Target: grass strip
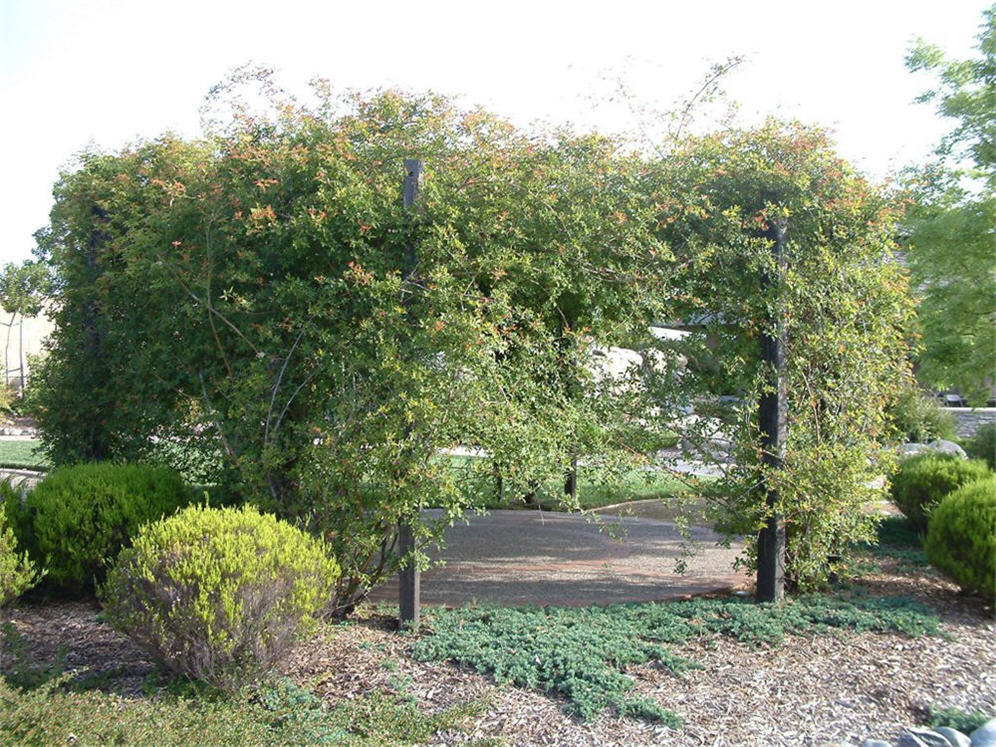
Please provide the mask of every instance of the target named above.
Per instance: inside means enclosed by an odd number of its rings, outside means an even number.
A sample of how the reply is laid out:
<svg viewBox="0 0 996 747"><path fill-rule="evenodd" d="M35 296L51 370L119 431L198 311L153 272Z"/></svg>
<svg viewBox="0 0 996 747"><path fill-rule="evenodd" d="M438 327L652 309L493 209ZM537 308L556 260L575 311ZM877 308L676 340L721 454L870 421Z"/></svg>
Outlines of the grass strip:
<svg viewBox="0 0 996 747"><path fill-rule="evenodd" d="M0 439L0 467L12 469L45 470L50 469L50 464L47 459L39 450L40 442L36 440L12 440Z"/></svg>
<svg viewBox="0 0 996 747"><path fill-rule="evenodd" d="M172 746L237 744L252 747L283 745L347 745L359 747L388 744L409 745L425 743L438 730L460 729L464 721L480 712L482 705L471 701L431 715L420 711L412 698L380 690L327 707L316 695L285 680L255 693L230 698L203 694L187 697L161 694L154 698L134 699L96 691L74 691L66 674L33 689L21 690L0 678L0 730L5 745L102 744L122 744Z"/></svg>

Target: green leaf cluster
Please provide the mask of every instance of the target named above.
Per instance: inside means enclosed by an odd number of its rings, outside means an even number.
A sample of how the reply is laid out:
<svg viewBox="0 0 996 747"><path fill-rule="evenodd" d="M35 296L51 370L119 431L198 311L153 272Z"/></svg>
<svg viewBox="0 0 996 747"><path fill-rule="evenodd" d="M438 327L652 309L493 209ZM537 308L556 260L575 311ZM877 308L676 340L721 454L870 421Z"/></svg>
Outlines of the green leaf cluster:
<svg viewBox="0 0 996 747"><path fill-rule="evenodd" d="M19 550L16 536L7 519L7 507L11 502L20 500L20 491L10 485L9 481L0 482L0 608L16 598L40 581L40 573L24 551Z"/></svg>
<svg viewBox="0 0 996 747"><path fill-rule="evenodd" d="M996 423L987 423L980 426L972 437L965 444L965 448L968 454L974 458L985 460L991 470L996 470Z"/></svg>
<svg viewBox="0 0 996 747"><path fill-rule="evenodd" d="M479 709L479 703L459 704L438 713L423 714L410 699L378 690L361 697L328 706L308 691L284 681L232 697L176 697L164 693L154 699L130 698L93 691L75 691L65 675L31 689L17 688L0 677L0 730L11 745L46 745L73 742L84 744L151 744L171 746L240 744L249 747L270 747L276 745L336 745L363 746L424 744L435 732L459 729L462 721Z"/></svg>
<svg viewBox="0 0 996 747"><path fill-rule="evenodd" d="M820 585L835 571L833 558L845 555L851 542L872 538L875 518L860 507L881 495L873 481L888 466L889 454L882 448L891 431L887 413L910 374L904 332L913 316L905 271L894 259L895 210L883 194L836 156L824 131L799 124L770 121L757 130L732 130L690 140L660 164L661 179L688 183L693 189L676 189L675 193L699 195L677 218L660 220L661 236L676 255L682 273L673 281L682 294L676 298L676 312L686 325L700 332L681 351L691 362L680 381L662 381L661 400L694 401L697 412L706 414L718 395L728 395L734 404L714 412L732 442L733 464L715 485L715 496L726 512L724 527L736 534L755 534L774 512L787 535L786 575L789 582L800 587ZM787 438L783 453L764 455L758 443L758 404L763 394L775 391L775 372L760 363L761 338L781 338L785 352L784 387L787 404ZM783 257L779 266L766 233L778 221L788 227ZM703 441L708 420L684 434L687 440ZM778 495L774 507L766 507L763 488ZM780 467L766 464L765 457L779 457Z"/></svg>
<svg viewBox="0 0 996 747"><path fill-rule="evenodd" d="M855 508L875 493L864 487L879 468L885 408L904 375L908 305L904 274L890 261L892 216L884 197L835 156L824 132L784 122L682 141L662 157L636 154L611 138L561 129L521 130L484 111L460 109L444 98L386 92L338 95L320 84L314 105L276 97L263 112L242 105L197 142L167 136L113 153L88 152L57 183L50 227L38 235L40 252L55 275L57 331L36 384L42 437L53 462L140 458L155 443L181 443L221 462L212 481L325 537L342 566L335 603L343 615L383 576L426 556L404 557L395 548L398 524L415 522L423 507L443 508L440 524L418 522L419 541L438 539L440 527L495 493L526 497L576 463L610 476L646 462L649 445L676 430L676 412L693 402L706 408L719 393L740 396L736 479L719 485L735 520L751 531L765 518L755 486L768 478L755 447L757 397L770 384L755 355L761 332L783 327L788 340L791 444L777 482L790 535L789 571L802 585L827 575L826 555L870 535L872 520ZM761 277L773 267L760 229L775 219L790 222L790 258L777 293L762 288ZM619 379L600 377L593 363L596 345L634 347L647 355ZM683 345L653 340L649 324L706 319L714 339ZM399 196L403 159L418 156L427 164L418 203L406 211ZM275 91L269 76L245 74L218 89L214 105L226 104L239 85L257 82L268 97ZM439 456L455 447L475 447L485 458L453 463ZM690 376L676 375L679 354L694 362Z"/></svg>
<svg viewBox="0 0 996 747"><path fill-rule="evenodd" d="M43 301L50 291L51 279L45 264L29 260L20 264L6 263L0 273L0 308L13 315L36 316L41 310Z"/></svg>
<svg viewBox="0 0 996 747"><path fill-rule="evenodd" d="M148 454L150 434L161 443L201 441L203 455L219 454L224 464L217 479L250 500L306 525L329 541L344 569L335 594L344 613L377 581L406 561L393 548L399 521L413 522L422 506L443 507L450 521L501 478L508 494L523 496L579 458L605 469L640 458L617 434L630 415L621 396L597 395L587 364L591 340L604 344L642 334L663 303L667 253L649 227L644 164L605 138L562 131L523 132L485 112L460 110L444 99L387 92L340 98L321 91L312 107L283 101L272 116L234 117L231 125L192 142L167 136L114 154L88 153L57 184L51 227L39 235L39 247L57 276L57 333L38 381L39 421L45 444L55 464L98 458L132 459ZM400 197L403 158L423 157L427 168L416 208L405 212ZM475 446L491 457L455 470L438 458L441 449ZM436 535L435 527L419 525L420 540Z"/></svg>

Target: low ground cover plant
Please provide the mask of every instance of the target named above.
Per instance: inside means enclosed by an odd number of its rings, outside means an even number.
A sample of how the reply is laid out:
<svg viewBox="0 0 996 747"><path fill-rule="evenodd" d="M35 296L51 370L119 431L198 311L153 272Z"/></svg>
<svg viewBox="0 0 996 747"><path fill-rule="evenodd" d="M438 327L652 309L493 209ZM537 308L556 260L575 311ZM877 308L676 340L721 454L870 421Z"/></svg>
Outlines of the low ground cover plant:
<svg viewBox="0 0 996 747"><path fill-rule="evenodd" d="M952 455L938 454L922 454L905 459L891 480L891 497L895 504L920 532L926 532L932 511L945 495L970 482L986 477L989 473L988 465L978 460L964 460Z"/></svg>
<svg viewBox="0 0 996 747"><path fill-rule="evenodd" d="M965 589L978 593L988 600L996 600L996 475L967 484L944 497L933 512L925 543L925 549L929 562Z"/></svg>
<svg viewBox="0 0 996 747"><path fill-rule="evenodd" d="M311 630L330 600L339 569L324 543L288 524L248 506L236 509L192 506L170 517L142 527L130 548L123 550L101 590L108 621L135 641L170 671L203 681L231 693L266 674L298 637Z"/></svg>
<svg viewBox="0 0 996 747"><path fill-rule="evenodd" d="M663 470L656 471L636 469L627 470L607 481L580 466L578 470L577 506L573 505L565 497L563 480L550 480L541 485L530 498L531 503L527 503L524 495L507 493L503 495L496 494L484 504L486 508L519 508L529 505L538 505L550 510L587 510L634 501L654 499L679 500L690 495L691 489L688 478L679 478Z"/></svg>
<svg viewBox="0 0 996 747"><path fill-rule="evenodd" d="M967 735L979 728L992 717L983 713L974 711L969 712L956 708L940 708L930 707L925 720L928 726L935 727L947 727L955 729Z"/></svg>
<svg viewBox="0 0 996 747"><path fill-rule="evenodd" d="M781 605L761 605L737 598L574 608L532 608L465 607L453 610L437 610L426 616L429 633L413 643L413 657L425 661L454 661L493 676L499 685L512 684L559 694L568 699L568 711L588 720L610 707L623 714L679 727L679 718L648 699L630 694L634 681L622 671L628 665L656 661L677 673L695 667L695 663L674 653L667 645L701 637L728 636L753 645L775 645L788 634L811 634L839 628L861 631L898 632L913 636L938 633L937 617L921 604L898 598L858 598L852 601L812 594Z"/></svg>
<svg viewBox="0 0 996 747"><path fill-rule="evenodd" d="M108 565L142 525L170 514L191 502L193 494L177 473L167 468L135 464L89 463L56 468L24 496L8 494L5 503L19 542L34 562L46 571L45 587L74 595L92 593L96 583L103 579Z"/></svg>

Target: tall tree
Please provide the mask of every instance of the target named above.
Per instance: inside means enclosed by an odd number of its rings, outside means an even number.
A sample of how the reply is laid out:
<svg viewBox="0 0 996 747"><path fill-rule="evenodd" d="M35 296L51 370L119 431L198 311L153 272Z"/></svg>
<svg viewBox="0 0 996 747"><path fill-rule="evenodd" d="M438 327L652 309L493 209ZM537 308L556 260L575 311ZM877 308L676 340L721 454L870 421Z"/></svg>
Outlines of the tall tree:
<svg viewBox="0 0 996 747"><path fill-rule="evenodd" d="M938 114L954 121L954 128L937 144L935 163L907 172L907 182L914 200L909 212L910 264L922 295L919 311L923 340L918 373L922 381L940 389L957 388L974 403L985 403L996 380L996 4L985 11L978 41L979 56L966 60L948 60L938 48L920 41L906 59L910 71L924 71L935 76L936 85L917 100L936 103Z"/></svg>

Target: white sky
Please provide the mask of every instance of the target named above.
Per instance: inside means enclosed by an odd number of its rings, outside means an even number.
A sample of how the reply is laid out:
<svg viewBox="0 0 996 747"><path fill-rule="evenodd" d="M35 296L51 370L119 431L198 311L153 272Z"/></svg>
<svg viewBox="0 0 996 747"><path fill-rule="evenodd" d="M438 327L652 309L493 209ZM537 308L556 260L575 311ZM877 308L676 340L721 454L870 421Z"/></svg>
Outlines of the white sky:
<svg viewBox="0 0 996 747"><path fill-rule="evenodd" d="M663 108L690 91L711 64L737 53L749 59L727 79L726 88L748 122L772 113L832 128L842 155L875 179L925 157L945 127L929 107L911 103L930 81L907 73L902 60L913 39L920 35L958 58L970 55L987 0L617 0L596 3L583 0L408 0L312 0L169 0L0 0L0 206L0 263L26 259L34 245L32 233L47 222L52 186L62 165L90 142L107 149L170 129L190 136L198 133L198 108L208 89L234 67L251 61L277 67L280 82L293 90L318 75L341 87L395 86L458 95L469 105L479 104L521 123L536 119L613 128L635 126L618 106L592 110L591 101L610 91L606 79L621 75L643 100Z"/></svg>

